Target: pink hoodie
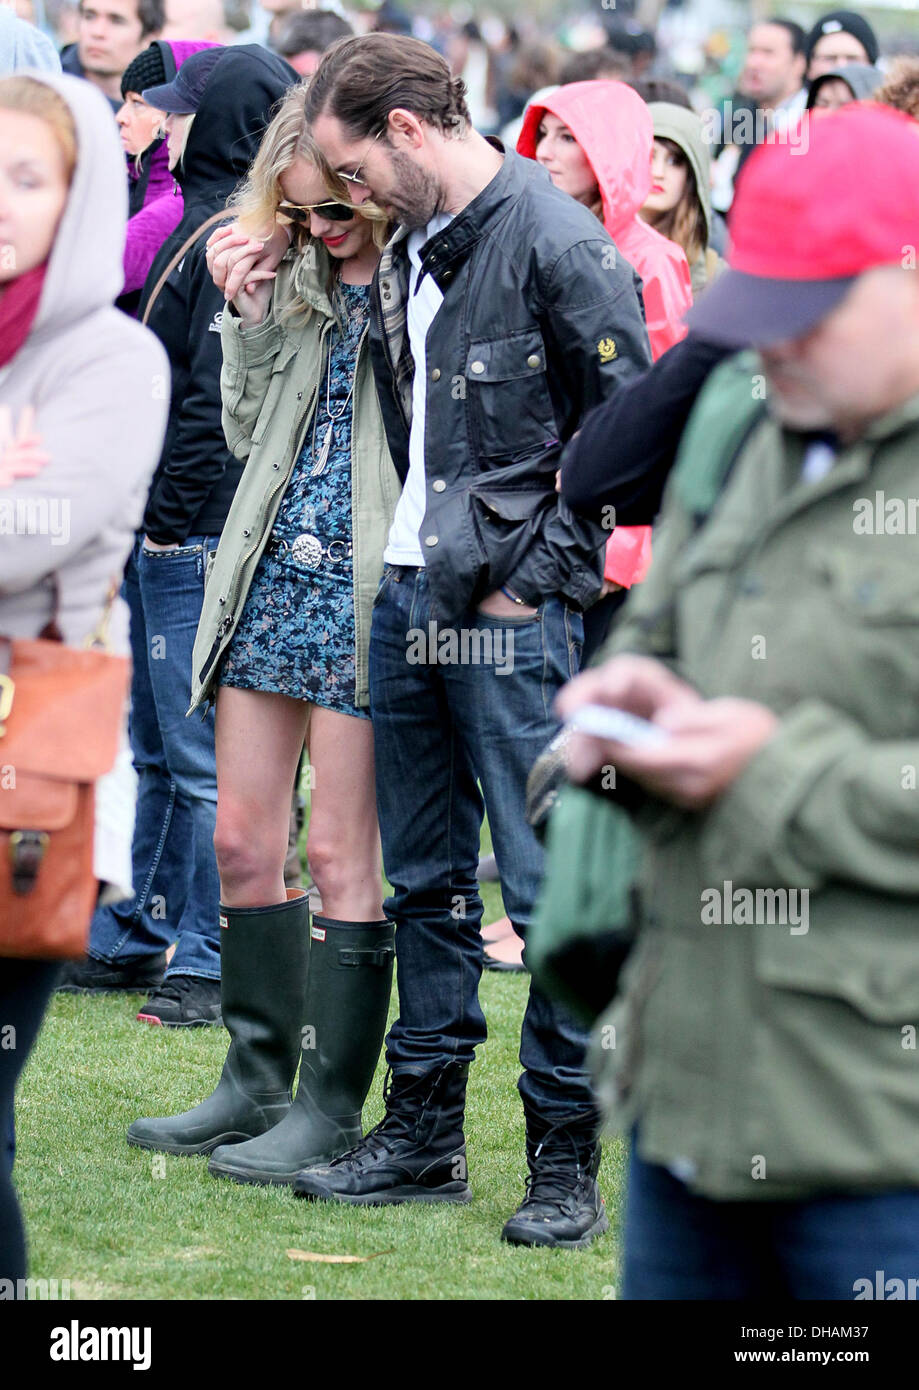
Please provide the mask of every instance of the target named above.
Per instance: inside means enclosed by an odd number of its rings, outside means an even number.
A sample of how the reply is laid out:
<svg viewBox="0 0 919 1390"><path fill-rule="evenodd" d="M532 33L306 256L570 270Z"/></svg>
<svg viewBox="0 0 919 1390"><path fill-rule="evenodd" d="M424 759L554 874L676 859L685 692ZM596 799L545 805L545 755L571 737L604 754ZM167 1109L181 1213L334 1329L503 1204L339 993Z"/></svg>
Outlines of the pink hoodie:
<svg viewBox="0 0 919 1390"><path fill-rule="evenodd" d="M620 251L632 265L642 281L645 312L653 361L687 334L682 318L692 305L690 271L683 249L640 220L638 212L650 192L654 125L648 107L633 89L618 81L600 80L567 84L527 110L516 150L523 155L535 159L538 127L546 110L558 118L570 129L594 171L601 196L604 226ZM616 528L607 546L605 577L626 587L642 580L652 557L650 527Z"/></svg>

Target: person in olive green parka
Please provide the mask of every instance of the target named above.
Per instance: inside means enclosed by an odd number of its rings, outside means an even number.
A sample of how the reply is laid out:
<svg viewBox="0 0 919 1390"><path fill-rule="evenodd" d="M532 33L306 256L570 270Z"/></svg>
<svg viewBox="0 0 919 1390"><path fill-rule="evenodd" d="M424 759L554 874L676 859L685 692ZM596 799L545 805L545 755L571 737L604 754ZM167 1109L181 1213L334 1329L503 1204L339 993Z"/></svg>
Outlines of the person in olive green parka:
<svg viewBox="0 0 919 1390"><path fill-rule="evenodd" d="M670 731L667 742L649 749L575 736L570 749L572 775L582 781L609 763L645 791L640 931L616 1000L595 1031L595 1075L608 1115L634 1133L626 1234L626 1298L873 1297L876 1270L904 1281L919 1271L919 576L916 564L919 437L919 281L900 256L919 220L919 143L903 118L876 108L849 108L815 122L806 156L776 145L754 153L740 185L732 219L732 267L689 317L693 331L728 344L754 343L760 352L729 358L708 379L689 421L665 497L650 575L626 605L601 664L566 687L558 703L565 718L587 700L624 707ZM854 147L870 152L856 187L848 176Z"/></svg>

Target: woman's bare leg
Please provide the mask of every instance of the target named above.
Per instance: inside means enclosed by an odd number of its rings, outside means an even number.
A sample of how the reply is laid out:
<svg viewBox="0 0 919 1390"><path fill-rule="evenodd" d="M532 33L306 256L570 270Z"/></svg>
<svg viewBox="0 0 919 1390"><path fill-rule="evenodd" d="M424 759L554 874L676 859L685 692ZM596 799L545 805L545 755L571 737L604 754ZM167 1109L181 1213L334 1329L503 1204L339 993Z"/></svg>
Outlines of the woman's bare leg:
<svg viewBox="0 0 919 1390"><path fill-rule="evenodd" d="M312 773L311 808L306 851L311 875L320 893L324 915L344 921L378 921L382 919L381 856L375 797L372 723L367 719L360 719L313 705L307 740Z"/></svg>
<svg viewBox="0 0 919 1390"><path fill-rule="evenodd" d="M217 695L215 732L218 792L215 843L223 903L233 907L258 907L286 901L283 871L287 850L291 798L296 771L312 708L308 703L277 694L219 686Z"/></svg>

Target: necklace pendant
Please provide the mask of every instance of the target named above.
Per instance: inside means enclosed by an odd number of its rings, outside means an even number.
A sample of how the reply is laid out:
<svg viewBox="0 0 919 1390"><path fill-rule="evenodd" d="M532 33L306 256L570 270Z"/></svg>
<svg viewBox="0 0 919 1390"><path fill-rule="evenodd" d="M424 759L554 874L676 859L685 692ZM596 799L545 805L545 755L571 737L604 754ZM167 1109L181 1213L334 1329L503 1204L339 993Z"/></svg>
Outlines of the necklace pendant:
<svg viewBox="0 0 919 1390"><path fill-rule="evenodd" d="M334 432L334 424L330 423L326 430L317 456L313 467L311 471L311 476L317 476L323 472L327 464Z"/></svg>

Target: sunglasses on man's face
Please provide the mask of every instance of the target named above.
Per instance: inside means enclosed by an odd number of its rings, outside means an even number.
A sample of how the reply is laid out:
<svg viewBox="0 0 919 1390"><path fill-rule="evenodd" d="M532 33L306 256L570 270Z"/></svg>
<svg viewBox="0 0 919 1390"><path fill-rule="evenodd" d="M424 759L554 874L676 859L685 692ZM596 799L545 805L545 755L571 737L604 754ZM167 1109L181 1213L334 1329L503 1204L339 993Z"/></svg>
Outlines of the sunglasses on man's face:
<svg viewBox="0 0 919 1390"><path fill-rule="evenodd" d="M308 225L311 212L315 211L322 217L328 220L336 222L343 222L352 220L357 214L357 209L348 205L333 201L309 205L296 205L285 203L279 205L278 212L292 222L302 225Z"/></svg>

